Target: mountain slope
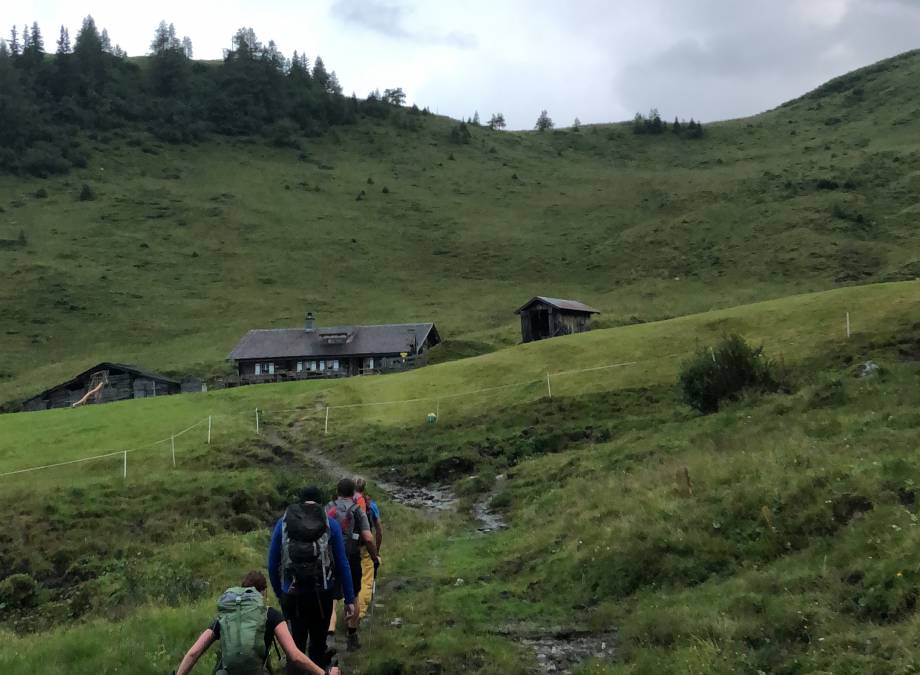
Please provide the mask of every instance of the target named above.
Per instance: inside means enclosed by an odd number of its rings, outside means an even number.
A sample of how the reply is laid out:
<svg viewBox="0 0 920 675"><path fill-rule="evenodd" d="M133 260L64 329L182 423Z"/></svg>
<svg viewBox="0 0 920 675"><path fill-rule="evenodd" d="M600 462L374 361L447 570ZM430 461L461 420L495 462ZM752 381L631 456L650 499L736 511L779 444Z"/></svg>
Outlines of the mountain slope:
<svg viewBox="0 0 920 675"><path fill-rule="evenodd" d="M576 297L602 309L601 326L644 321L855 282L913 278L920 273L914 197L920 166L919 54L910 53L837 80L811 94L757 117L709 125L704 139L633 135L628 125L595 126L544 133L503 133L474 128L468 146L449 143L450 120L429 117L414 131L367 119L319 139L303 139L303 150L275 149L245 138L169 147L128 129L98 134L88 168L48 181L0 177L0 260L10 281L0 289L0 314L5 317L1 344L0 401L23 397L100 360L126 360L171 373L214 374L237 339L248 328L298 325L307 307L318 313L320 323L434 320L447 338L473 341L485 349L517 340L515 307L535 293ZM97 195L94 201L78 200L84 183Z"/></svg>

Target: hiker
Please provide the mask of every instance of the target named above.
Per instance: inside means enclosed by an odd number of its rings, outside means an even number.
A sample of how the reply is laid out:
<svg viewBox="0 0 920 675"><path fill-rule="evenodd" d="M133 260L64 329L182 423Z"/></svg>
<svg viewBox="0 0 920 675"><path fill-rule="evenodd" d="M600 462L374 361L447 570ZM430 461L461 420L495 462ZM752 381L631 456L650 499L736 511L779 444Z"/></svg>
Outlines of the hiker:
<svg viewBox="0 0 920 675"><path fill-rule="evenodd" d="M217 640L221 640L221 657L215 673L263 675L271 672L268 664L272 644L276 640L286 654L289 667L294 664L299 672L338 675L339 669L335 667L324 669L306 656L295 644L282 614L276 608L268 607L264 603L267 585L265 577L260 571L254 570L246 574L239 586L227 589L218 601L218 616L209 628L204 631L184 656L174 675L185 675L190 672L207 649Z"/></svg>
<svg viewBox="0 0 920 675"><path fill-rule="evenodd" d="M360 592L362 585L361 549L366 547L376 573L380 563L374 538L371 532L368 517L355 500L355 482L350 478L342 478L337 485L337 497L327 505L327 514L339 522L345 539L345 546L351 572L353 590L356 594ZM354 611L350 617L346 612L347 640L347 650L352 651L361 648L357 633L359 616ZM335 626L333 622L329 627L329 632L334 632Z"/></svg>
<svg viewBox="0 0 920 675"><path fill-rule="evenodd" d="M362 477L355 477L356 500L362 507L367 515L374 536L376 549L379 557L383 534L379 508L375 500L371 499L367 493L366 480ZM362 550L361 561L362 581L357 603L357 613L359 619L367 615L370 604L373 600L375 579L375 568L369 553L365 546Z"/></svg>
<svg viewBox="0 0 920 675"><path fill-rule="evenodd" d="M294 643L314 661L325 668L334 652L327 652L327 629L332 611L333 600L337 596L344 597L347 619L355 613L352 575L346 554L341 528L335 518L328 517L322 505L322 492L314 485L301 490L298 503L290 505L274 527L268 557L269 575L272 587L281 604L284 617L289 621Z"/></svg>

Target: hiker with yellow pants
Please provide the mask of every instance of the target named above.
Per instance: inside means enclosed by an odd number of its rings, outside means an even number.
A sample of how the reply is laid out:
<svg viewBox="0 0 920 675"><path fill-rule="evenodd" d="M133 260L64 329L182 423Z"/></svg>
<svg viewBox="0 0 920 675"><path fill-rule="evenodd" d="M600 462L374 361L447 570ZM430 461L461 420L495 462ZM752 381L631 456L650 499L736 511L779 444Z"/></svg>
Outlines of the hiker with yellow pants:
<svg viewBox="0 0 920 675"><path fill-rule="evenodd" d="M360 590L356 597L356 610L354 619L356 623L367 614L375 592L375 568L374 561L367 548L363 547L361 553L360 561L361 565L361 583L356 585ZM382 539L383 531L379 508L376 501L368 498L366 492L366 480L361 477L355 477L354 482L355 486L354 501L366 515L373 533L378 554ZM329 636L335 635L337 623L337 615L335 606L332 607L329 628Z"/></svg>
<svg viewBox="0 0 920 675"><path fill-rule="evenodd" d="M379 508L376 502L367 495L366 480L361 477L355 477L355 484L356 488L355 501L365 510L375 539L376 547L378 554L382 543L383 531ZM362 551L361 559L362 577L361 589L357 601L357 613L359 618L366 616L375 590L375 568L373 560L366 547Z"/></svg>

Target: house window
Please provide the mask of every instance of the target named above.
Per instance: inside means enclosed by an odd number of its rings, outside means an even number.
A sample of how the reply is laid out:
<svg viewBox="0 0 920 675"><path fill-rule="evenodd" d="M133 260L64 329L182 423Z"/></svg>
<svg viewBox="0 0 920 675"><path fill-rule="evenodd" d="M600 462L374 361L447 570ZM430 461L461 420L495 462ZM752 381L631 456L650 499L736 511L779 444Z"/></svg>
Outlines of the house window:
<svg viewBox="0 0 920 675"><path fill-rule="evenodd" d="M319 369L321 372L326 370L325 369L326 365L326 361L324 360L320 360L319 363Z"/></svg>
<svg viewBox="0 0 920 675"><path fill-rule="evenodd" d="M312 359L309 363L309 370L314 373L317 369L317 361L313 360Z"/></svg>
<svg viewBox="0 0 920 675"><path fill-rule="evenodd" d="M336 371L339 370L339 361L338 359L334 359L333 361L332 359L332 364L331 368Z"/></svg>
<svg viewBox="0 0 920 675"><path fill-rule="evenodd" d="M274 374L274 362L257 362L255 365L255 375Z"/></svg>
<svg viewBox="0 0 920 675"><path fill-rule="evenodd" d="M296 370L298 373L303 372L304 368L304 364L302 361L298 361L296 366Z"/></svg>

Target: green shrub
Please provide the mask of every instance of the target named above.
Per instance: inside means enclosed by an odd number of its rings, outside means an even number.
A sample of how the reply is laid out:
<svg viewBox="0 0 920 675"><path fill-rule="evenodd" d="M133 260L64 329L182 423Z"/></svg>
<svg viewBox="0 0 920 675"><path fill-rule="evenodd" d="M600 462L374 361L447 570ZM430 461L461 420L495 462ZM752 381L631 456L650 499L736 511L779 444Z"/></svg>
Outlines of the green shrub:
<svg viewBox="0 0 920 675"><path fill-rule="evenodd" d="M94 191L89 184L84 183L81 189L79 197L79 201L91 201L95 200L96 196Z"/></svg>
<svg viewBox="0 0 920 675"><path fill-rule="evenodd" d="M449 134L449 138L450 142L459 145L468 144L472 141L472 136L467 124L461 121L458 125L452 128Z"/></svg>
<svg viewBox="0 0 920 675"><path fill-rule="evenodd" d="M27 574L18 573L10 576L0 581L0 606L4 606L10 608L26 608L34 605L37 597L37 590L38 586L35 580Z"/></svg>
<svg viewBox="0 0 920 675"><path fill-rule="evenodd" d="M775 391L780 388L775 365L763 356L762 347L754 348L738 335L733 334L723 338L717 347L699 350L693 358L683 366L679 378L684 400L690 406L705 414L718 411L721 402L736 399L746 390Z"/></svg>

